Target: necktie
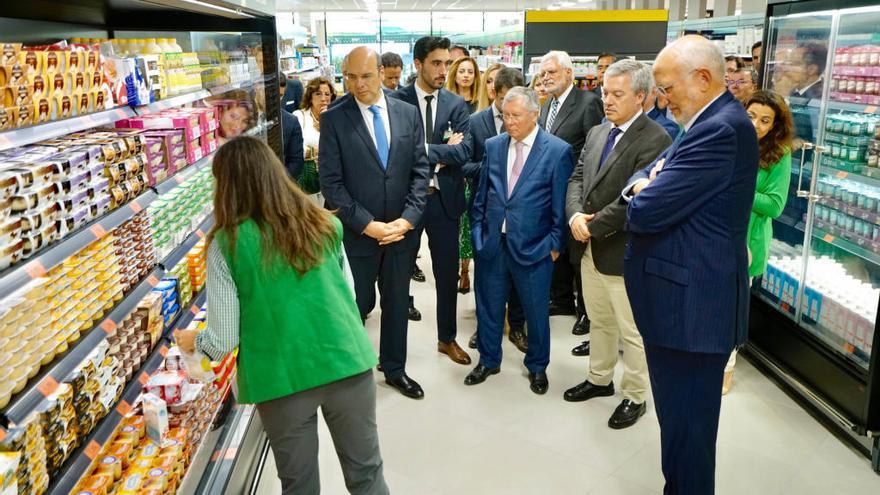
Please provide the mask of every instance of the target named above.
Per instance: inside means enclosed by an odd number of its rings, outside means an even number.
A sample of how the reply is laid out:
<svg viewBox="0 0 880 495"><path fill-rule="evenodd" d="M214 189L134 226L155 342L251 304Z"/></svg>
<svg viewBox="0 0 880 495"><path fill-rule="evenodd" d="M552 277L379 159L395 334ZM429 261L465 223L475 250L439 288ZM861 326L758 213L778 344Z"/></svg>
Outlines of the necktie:
<svg viewBox="0 0 880 495"><path fill-rule="evenodd" d="M523 155L524 143L520 141L515 143L515 158L508 186L508 198L510 197L519 178L524 165L524 157Z"/></svg>
<svg viewBox="0 0 880 495"><path fill-rule="evenodd" d="M424 98L426 102L425 121L425 136L426 142L430 144L432 142L433 132L433 116L432 101L434 97L433 95L426 95Z"/></svg>
<svg viewBox="0 0 880 495"><path fill-rule="evenodd" d="M545 131L551 132L553 124L555 120L557 113L559 105L559 100L554 97L550 110L545 126Z"/></svg>
<svg viewBox="0 0 880 495"><path fill-rule="evenodd" d="M495 116L497 120L501 121L501 126L498 132L498 134L505 132L506 132L506 129L503 118L503 115L499 114Z"/></svg>
<svg viewBox="0 0 880 495"><path fill-rule="evenodd" d="M599 164L599 171L603 165L613 149L616 138L623 132L617 127L613 127L610 132L602 152Z"/></svg>
<svg viewBox="0 0 880 495"><path fill-rule="evenodd" d="M383 170L387 169L387 165L389 152L389 146L384 124L381 117L380 108L374 105L369 107L369 109L373 115L373 125L377 151L382 165Z"/></svg>

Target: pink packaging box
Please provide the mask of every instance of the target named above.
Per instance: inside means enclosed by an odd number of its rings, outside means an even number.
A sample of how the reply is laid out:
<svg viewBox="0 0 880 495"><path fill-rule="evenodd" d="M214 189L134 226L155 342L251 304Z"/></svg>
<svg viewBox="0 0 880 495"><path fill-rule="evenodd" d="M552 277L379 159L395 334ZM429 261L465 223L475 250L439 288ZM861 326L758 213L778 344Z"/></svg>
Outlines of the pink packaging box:
<svg viewBox="0 0 880 495"><path fill-rule="evenodd" d="M161 130L164 129L184 129L186 140L190 141L201 136L201 130L198 115L177 115L169 113L164 114L150 115L128 119L124 119L116 122L116 128L125 127L139 129Z"/></svg>

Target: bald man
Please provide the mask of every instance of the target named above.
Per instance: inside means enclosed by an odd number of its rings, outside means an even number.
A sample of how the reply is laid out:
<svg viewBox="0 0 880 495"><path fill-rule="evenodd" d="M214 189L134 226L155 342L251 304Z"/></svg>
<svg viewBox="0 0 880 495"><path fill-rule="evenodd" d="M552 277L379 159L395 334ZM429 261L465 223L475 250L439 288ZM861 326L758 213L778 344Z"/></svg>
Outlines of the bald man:
<svg viewBox="0 0 880 495"><path fill-rule="evenodd" d="M758 144L754 130L742 105L725 89L725 57L715 45L700 36L686 36L667 46L656 58L653 70L657 89L667 96L672 114L683 129L653 165L634 175L622 193L628 203L627 224L631 234L624 265L625 284L635 320L644 342L655 405L661 430L662 468L666 481L664 494L714 494L715 448L719 418L723 371L731 351L746 341L749 299L748 260L746 245L747 228L754 195L758 162Z"/></svg>

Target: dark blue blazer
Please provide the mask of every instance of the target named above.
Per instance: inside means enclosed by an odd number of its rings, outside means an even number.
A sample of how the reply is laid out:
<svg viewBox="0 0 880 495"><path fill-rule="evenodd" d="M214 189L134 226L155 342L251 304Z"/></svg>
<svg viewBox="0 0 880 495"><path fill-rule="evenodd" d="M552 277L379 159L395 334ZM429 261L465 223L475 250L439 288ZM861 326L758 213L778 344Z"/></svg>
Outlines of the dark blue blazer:
<svg viewBox="0 0 880 495"><path fill-rule="evenodd" d="M434 175L435 164L442 163L446 165L436 175L435 180L440 183L440 198L447 216L452 219L458 219L466 208L464 189L464 166L469 160L471 151L470 114L465 100L459 96L441 88L438 95L437 110L433 135L429 137L428 159L430 166L430 176ZM419 110L417 93L414 84L402 88L391 94L391 98L396 98L415 106ZM443 134L451 125L454 132L464 133L464 141L457 145L443 145Z"/></svg>
<svg viewBox="0 0 880 495"><path fill-rule="evenodd" d="M673 139L675 139L679 133L680 127L676 122L668 118L665 110L660 110L655 106L651 111L647 113L647 116L662 126Z"/></svg>
<svg viewBox="0 0 880 495"><path fill-rule="evenodd" d="M553 250L561 253L566 237L565 199L568 181L573 170L575 160L571 145L539 128L533 148L530 152L514 190L508 199L508 184L507 167L510 136L505 132L486 141L480 180L471 214L473 247L478 257L485 259L494 258L501 246L502 221L507 220L506 230L507 242L513 258L518 264L526 266L534 264L549 256Z"/></svg>
<svg viewBox="0 0 880 495"><path fill-rule="evenodd" d="M743 107L729 92L725 92L706 109L680 141L674 143L660 156L666 159L664 167L653 182L632 199L627 210L627 224L632 236L625 255L624 277L635 320L646 345L660 346L689 352L728 353L746 339L749 301L748 261L746 243L748 222L753 202L758 164L758 144L755 131ZM647 177L653 163L633 176L628 187L638 179Z"/></svg>
<svg viewBox="0 0 880 495"><path fill-rule="evenodd" d="M292 114L282 108L281 110L282 138L284 157L283 161L286 169L291 178L296 179L302 172L304 164L304 155L302 130L298 121Z"/></svg>
<svg viewBox="0 0 880 495"><path fill-rule="evenodd" d="M479 186L480 172L485 148L485 144L488 139L497 135L492 107L491 106L470 116L470 130L472 147L470 159L463 167L463 171L466 178L471 180L473 184L471 197L468 207L472 207L475 196L475 192Z"/></svg>
<svg viewBox="0 0 880 495"><path fill-rule="evenodd" d="M288 79L283 97L282 108L292 113L295 110L299 109L304 91L303 83L297 79Z"/></svg>
<svg viewBox="0 0 880 495"><path fill-rule="evenodd" d="M362 233L372 220L387 222L403 218L415 226L419 223L426 204L426 193L428 174L428 164L418 109L404 102L386 97L391 131L391 137L387 169L383 170L377 151L355 98L350 96L342 103L322 113L319 149L319 172L321 187L328 209L334 210L344 225L344 240L348 254L354 256L367 256L381 251L378 241ZM407 234L404 240L390 245L390 249L399 251L415 248L418 240L413 229Z"/></svg>

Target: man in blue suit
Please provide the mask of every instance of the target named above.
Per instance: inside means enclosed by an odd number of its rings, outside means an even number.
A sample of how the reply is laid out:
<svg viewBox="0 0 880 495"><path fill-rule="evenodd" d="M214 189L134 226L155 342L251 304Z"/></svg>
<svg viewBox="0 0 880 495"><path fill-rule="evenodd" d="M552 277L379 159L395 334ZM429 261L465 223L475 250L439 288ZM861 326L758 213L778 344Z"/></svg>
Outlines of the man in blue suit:
<svg viewBox="0 0 880 495"><path fill-rule="evenodd" d="M408 103L419 109L425 137L424 145L430 166L426 209L421 223L416 226L416 237L420 239L422 230L427 232L437 297L438 352L447 355L453 362L464 365L470 364L470 357L457 343L457 290L459 259L459 220L466 208L463 168L470 156L469 110L463 98L444 89L447 73L447 67L451 60L449 52L450 42L447 38L423 37L414 44L413 57L418 76L414 83L395 92L390 96Z"/></svg>
<svg viewBox="0 0 880 495"><path fill-rule="evenodd" d="M668 96L670 108L683 130L656 162L634 175L624 190L624 199L628 199L627 224L632 237L625 256L624 278L635 320L644 340L655 405L661 430L662 468L666 481L665 494L711 495L714 491L715 449L720 409L723 371L730 352L746 340L749 299L748 258L746 246L747 228L754 195L758 160L757 137L741 104L725 89L723 53L713 44L701 36L686 36L667 46L657 57L653 70L658 90Z"/></svg>
<svg viewBox="0 0 880 495"><path fill-rule="evenodd" d="M649 92L644 103L643 109L647 116L659 124L665 129L672 139L674 139L678 136L680 129L680 125L666 116L666 109L661 109L657 107L657 89L655 88L650 92Z"/></svg>
<svg viewBox="0 0 880 495"><path fill-rule="evenodd" d="M472 236L476 259L475 269L479 363L466 377L465 385L481 384L487 377L500 371L504 310L510 285L515 285L522 301L528 326L528 349L524 360L532 391L537 394L546 394L549 385L546 370L549 360L549 295L554 263L566 241L565 199L568 181L574 166L574 156L571 145L541 129L537 124L540 108L536 92L527 88L517 87L509 90L503 101L504 122L507 132L487 140L479 184L472 212Z"/></svg>
<svg viewBox="0 0 880 495"><path fill-rule="evenodd" d="M422 387L406 375L408 293L413 254L419 241L413 228L420 222L425 207L428 167L418 110L409 104L385 96L380 88L382 71L378 54L365 47L358 47L350 53L346 77L352 97L322 114L319 150L321 188L329 209L334 210L344 225L344 242L355 284L356 300L363 319L372 308L378 279L381 308L380 362L388 383L407 397L419 399L425 396Z"/></svg>
<svg viewBox="0 0 880 495"><path fill-rule="evenodd" d="M505 131L501 106L505 95L512 88L526 85L521 70L510 68L502 68L495 73L494 84L497 99L487 108L470 116L470 131L472 139L472 148L470 161L463 167L466 178L472 181L471 191L477 191L479 184L479 177L484 154L485 142L489 139ZM515 288L511 285L508 307L507 319L510 327L508 338L520 351L527 352L527 343L525 331L525 318L521 302ZM469 347L473 348L477 347L475 330L469 342ZM473 204L475 194L471 194L467 215Z"/></svg>

